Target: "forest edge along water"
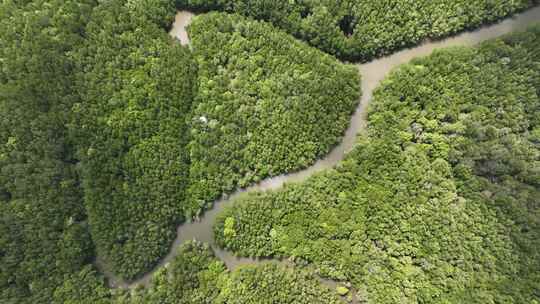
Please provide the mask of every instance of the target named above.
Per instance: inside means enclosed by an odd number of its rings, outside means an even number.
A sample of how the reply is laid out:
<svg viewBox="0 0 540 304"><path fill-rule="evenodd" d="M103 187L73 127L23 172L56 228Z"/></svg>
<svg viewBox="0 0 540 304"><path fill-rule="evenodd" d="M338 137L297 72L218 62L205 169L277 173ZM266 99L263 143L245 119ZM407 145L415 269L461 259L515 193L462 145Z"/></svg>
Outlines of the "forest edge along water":
<svg viewBox="0 0 540 304"><path fill-rule="evenodd" d="M147 286L156 270L166 265L176 256L178 247L185 242L195 239L199 241L209 243L212 247L216 256L224 262L230 271L242 265L249 265L259 263L281 263L289 267L289 262L269 259L240 258L225 250L218 248L215 244L213 238L213 225L217 216L230 202L246 192L276 189L282 187L284 183L299 182L304 180L313 174L333 167L344 158L347 152L352 149L356 141L357 134L365 130L367 123L367 110L373 91L392 69L409 61L414 58L428 55L435 49L453 46L469 46L518 30L524 29L529 25L540 21L540 7L535 7L498 23L482 27L474 31L466 32L439 41L428 41L416 47L402 50L391 55L377 59L367 63L357 65L362 78L362 97L340 144L332 149L327 156L304 170L290 174L286 174L266 179L257 184L247 188L238 190L232 194L225 196L213 204L213 208L208 210L196 221L184 223L177 227L177 236L168 253L152 270L138 279L131 282L124 282L109 271L102 260L98 256L96 264L108 281L111 288L132 288L139 285ZM194 16L192 12L178 11L170 35L179 40L182 45L190 44L186 29ZM338 282L321 279L322 283L332 288L336 287Z"/></svg>

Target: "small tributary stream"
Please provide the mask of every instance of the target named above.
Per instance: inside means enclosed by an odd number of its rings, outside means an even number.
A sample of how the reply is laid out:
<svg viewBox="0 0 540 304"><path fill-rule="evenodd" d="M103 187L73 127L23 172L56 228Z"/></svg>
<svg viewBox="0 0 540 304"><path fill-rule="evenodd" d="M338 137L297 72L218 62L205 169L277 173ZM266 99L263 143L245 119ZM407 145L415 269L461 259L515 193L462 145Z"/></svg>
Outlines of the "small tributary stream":
<svg viewBox="0 0 540 304"><path fill-rule="evenodd" d="M213 237L213 224L218 214L234 199L246 192L279 189L284 183L299 182L304 180L315 173L333 167L344 158L345 154L353 148L356 140L356 136L366 128L367 108L375 88L388 74L395 67L408 62L416 57L429 55L435 49L453 46L471 46L483 41L494 38L513 31L524 29L528 26L540 21L540 7L536 7L496 24L486 26L474 31L462 33L453 37L437 41L427 41L420 46L400 51L388 56L357 66L362 77L362 95L359 105L351 119L350 124L340 144L333 149L327 156L304 170L294 173L282 175L266 179L261 182L246 189L242 189L215 202L212 209L208 210L196 221L182 224L177 229L177 236L168 254L156 265L154 269L138 279L131 282L124 282L120 280L113 274L103 270L112 288L130 288L139 285L148 285L155 271L173 260L177 253L178 247L186 241L195 239L211 245L217 257L223 261L229 269L233 270L242 265L250 265L260 263L290 263L267 259L237 258L232 253L221 249L216 246ZM177 39L185 46L190 42L186 29L194 15L186 11L180 11L177 15L170 34ZM330 280L322 280L324 284L333 288L338 283Z"/></svg>

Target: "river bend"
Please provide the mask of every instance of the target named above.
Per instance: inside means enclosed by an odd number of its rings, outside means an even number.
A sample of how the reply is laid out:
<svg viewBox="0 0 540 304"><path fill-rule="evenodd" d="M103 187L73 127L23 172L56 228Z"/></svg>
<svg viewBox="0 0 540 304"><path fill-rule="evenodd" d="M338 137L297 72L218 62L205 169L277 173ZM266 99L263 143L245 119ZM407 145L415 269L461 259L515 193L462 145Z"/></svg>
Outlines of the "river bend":
<svg viewBox="0 0 540 304"><path fill-rule="evenodd" d="M362 96L358 106L351 119L350 124L340 144L334 148L327 156L304 170L290 174L286 174L266 179L246 189L239 190L215 202L212 209L206 211L198 221L184 223L177 227L177 236L168 253L152 270L138 279L131 282L124 282L105 269L98 257L97 265L108 280L111 288L132 288L138 285L147 286L156 270L166 265L176 256L178 247L186 241L196 239L211 245L217 257L223 261L229 269L233 270L242 265L261 263L271 263L279 261L264 259L240 258L236 257L230 252L218 248L213 239L213 224L218 214L232 201L240 195L246 192L277 189L282 187L284 183L299 182L304 180L315 173L333 167L344 158L345 154L353 148L357 135L366 129L367 109L374 90L393 68L405 63L416 57L429 55L433 50L451 46L471 46L483 41L494 38L513 31L524 29L528 26L540 21L540 7L536 7L498 23L482 27L474 31L462 33L446 39L435 41L428 41L416 47L403 50L367 63L357 65L362 78ZM179 11L169 34L179 40L182 45L188 45L189 39L186 30L194 14L186 11ZM322 280L326 285L335 286L336 282L328 280Z"/></svg>

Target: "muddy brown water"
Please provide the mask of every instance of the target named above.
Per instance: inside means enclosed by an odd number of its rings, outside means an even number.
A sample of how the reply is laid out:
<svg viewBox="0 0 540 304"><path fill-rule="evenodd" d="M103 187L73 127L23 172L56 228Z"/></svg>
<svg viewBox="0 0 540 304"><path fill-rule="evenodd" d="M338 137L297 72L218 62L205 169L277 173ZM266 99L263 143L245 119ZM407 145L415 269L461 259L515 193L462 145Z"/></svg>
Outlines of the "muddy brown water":
<svg viewBox="0 0 540 304"><path fill-rule="evenodd" d="M189 24L190 24L192 19L195 15L188 11L179 11L176 15L171 31L169 33L171 36L179 40L182 45L189 45L189 40L188 35L186 29Z"/></svg>
<svg viewBox="0 0 540 304"><path fill-rule="evenodd" d="M350 124L340 144L334 148L328 155L311 166L301 171L269 178L246 189L242 189L215 202L212 209L208 210L197 221L185 223L177 227L177 236L169 252L158 264L154 269L138 279L131 282L124 282L111 273L98 258L97 264L109 281L110 286L114 288L130 288L140 285L147 286L156 270L168 264L176 256L178 247L186 241L195 239L210 244L215 252L216 256L224 262L231 271L243 265L251 265L259 263L279 263L290 265L287 261L279 261L268 259L238 258L234 256L231 252L218 248L215 244L213 237L213 224L218 214L232 201L247 192L272 190L280 188L286 183L303 181L315 173L333 167L344 158L345 154L353 148L357 135L366 128L367 109L374 90L393 68L408 62L413 58L429 55L436 49L453 46L471 46L486 40L494 38L513 31L524 29L528 26L540 21L540 7L536 7L498 23L480 28L474 31L461 33L453 37L437 41L428 41L416 47L400 51L388 56L363 64L357 65L362 78L362 95L359 105L351 118ZM177 39L184 45L189 44L189 38L186 32L186 27L195 15L186 11L179 11L177 15L170 34ZM338 283L331 280L320 279L326 285L334 289Z"/></svg>

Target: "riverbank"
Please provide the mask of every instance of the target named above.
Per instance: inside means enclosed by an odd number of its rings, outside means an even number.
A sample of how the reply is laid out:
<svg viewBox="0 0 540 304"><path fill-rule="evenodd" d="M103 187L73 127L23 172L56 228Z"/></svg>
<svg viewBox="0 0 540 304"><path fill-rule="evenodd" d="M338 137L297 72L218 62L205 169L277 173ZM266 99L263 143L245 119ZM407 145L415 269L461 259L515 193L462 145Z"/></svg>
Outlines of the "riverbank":
<svg viewBox="0 0 540 304"><path fill-rule="evenodd" d="M148 285L155 270L171 261L176 255L176 248L187 240L195 239L211 244L217 256L224 261L229 269L233 270L242 265L269 262L269 260L265 260L235 257L229 252L217 248L214 244L212 227L216 217L229 202L246 192L276 189L286 183L303 181L314 173L333 167L343 159L346 154L354 146L357 134L365 130L367 123L367 109L374 90L393 68L409 61L413 58L430 54L434 49L460 45L469 46L514 31L522 29L528 25L540 21L540 8L535 8L500 23L488 26L472 32L463 33L457 36L443 40L433 42L429 42L417 47L401 51L390 56L384 57L366 64L358 65L359 71L362 75L362 87L363 95L360 104L352 118L350 125L340 145L334 148L328 156L318 161L312 166L299 172L267 179L256 185L237 192L215 203L213 209L207 211L198 221L181 225L177 228L177 237L170 252L158 265L155 269L138 280L130 283L120 283L115 287L133 287L137 285ZM187 35L184 28L189 23L178 19L170 35ZM110 275L106 274L110 281L115 281ZM180 14L188 15L180 11ZM180 25L183 29L177 29Z"/></svg>

